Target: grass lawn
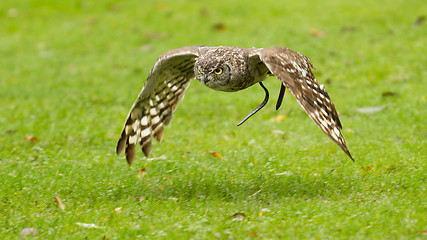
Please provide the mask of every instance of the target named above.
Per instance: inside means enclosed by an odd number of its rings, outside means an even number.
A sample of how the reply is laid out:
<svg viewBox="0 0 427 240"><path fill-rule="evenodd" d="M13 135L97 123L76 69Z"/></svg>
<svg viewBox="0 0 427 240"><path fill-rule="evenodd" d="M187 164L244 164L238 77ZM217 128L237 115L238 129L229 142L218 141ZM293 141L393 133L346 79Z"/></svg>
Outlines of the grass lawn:
<svg viewBox="0 0 427 240"><path fill-rule="evenodd" d="M32 239L427 239L427 14L427 2L422 0L370 1L317 1L160 1L151 0L107 1L1 0L0 8L0 239L21 239L28 230ZM235 125L263 100L264 92L257 86L235 93L216 92L193 80L168 127L162 143L155 143L149 160L139 150L132 166L128 167L123 156L115 156L115 147L127 114L157 57L164 51L188 45L259 47L284 46L309 56L316 68L315 74L319 82L325 85L340 114L344 136L356 162L352 162L312 121L288 92L279 111L274 110L280 82L272 77L264 82L272 95L268 105L239 128Z"/></svg>

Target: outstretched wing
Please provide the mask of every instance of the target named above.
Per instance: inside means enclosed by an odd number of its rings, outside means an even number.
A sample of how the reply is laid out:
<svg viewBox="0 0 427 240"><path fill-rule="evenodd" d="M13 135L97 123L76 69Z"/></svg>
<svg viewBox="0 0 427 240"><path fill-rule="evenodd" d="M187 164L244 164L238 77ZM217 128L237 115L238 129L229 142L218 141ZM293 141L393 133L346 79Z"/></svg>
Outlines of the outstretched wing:
<svg viewBox="0 0 427 240"><path fill-rule="evenodd" d="M126 158L129 165L133 162L135 155L135 147L138 142L146 157L150 154L152 142L152 135L157 141L161 141L163 134L163 125L168 125L171 120L173 111L176 109L178 102L184 97L184 92L189 85L191 79L194 78L194 65L200 46L190 46L169 51L161 55L156 62L147 79L138 97L132 107L129 113L120 138L118 142L116 151L118 156L125 149Z"/></svg>
<svg viewBox="0 0 427 240"><path fill-rule="evenodd" d="M259 58L267 67L290 91L310 117L321 129L325 133L342 148L343 151L354 161L347 147L344 139L341 133L342 126L340 122L339 117L334 105L325 89L323 85L319 85L311 70L313 66L307 57L299 53L286 48L278 47L273 47L256 50L251 58Z"/></svg>

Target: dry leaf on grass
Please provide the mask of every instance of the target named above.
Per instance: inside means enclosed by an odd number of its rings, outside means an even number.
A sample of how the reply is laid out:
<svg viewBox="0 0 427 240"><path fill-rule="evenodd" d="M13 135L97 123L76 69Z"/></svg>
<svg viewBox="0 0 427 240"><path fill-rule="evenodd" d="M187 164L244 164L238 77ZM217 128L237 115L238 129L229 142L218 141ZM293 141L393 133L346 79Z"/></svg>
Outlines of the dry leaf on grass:
<svg viewBox="0 0 427 240"><path fill-rule="evenodd" d="M424 16L419 16L414 23L415 26L419 26L423 24L425 20L426 17Z"/></svg>
<svg viewBox="0 0 427 240"><path fill-rule="evenodd" d="M222 159L222 156L218 153L213 151L209 151L210 154L212 154L210 155L219 159Z"/></svg>
<svg viewBox="0 0 427 240"><path fill-rule="evenodd" d="M199 10L199 14L203 16L205 16L209 15L209 10L206 8L202 8Z"/></svg>
<svg viewBox="0 0 427 240"><path fill-rule="evenodd" d="M309 34L315 37L324 37L326 36L326 32L316 29L310 29Z"/></svg>
<svg viewBox="0 0 427 240"><path fill-rule="evenodd" d="M223 23L219 23L214 25L213 24L213 29L217 30L218 31L223 31L227 30L226 24L225 26Z"/></svg>
<svg viewBox="0 0 427 240"><path fill-rule="evenodd" d="M286 116L284 115L280 115L276 116L270 119L269 122L281 122L286 120Z"/></svg>
<svg viewBox="0 0 427 240"><path fill-rule="evenodd" d="M383 106L371 107L358 108L356 109L359 113L366 114L373 114L381 111L385 109L386 107L384 104Z"/></svg>
<svg viewBox="0 0 427 240"><path fill-rule="evenodd" d="M289 176L293 175L293 173L289 171L284 171L286 172L277 173L273 175L280 176L282 175Z"/></svg>
<svg viewBox="0 0 427 240"><path fill-rule="evenodd" d="M100 228L100 227L94 224L90 224L77 222L76 225L77 225L83 228Z"/></svg>
<svg viewBox="0 0 427 240"><path fill-rule="evenodd" d="M146 173L146 169L144 168L140 168L138 172L136 177L138 178L142 178Z"/></svg>
<svg viewBox="0 0 427 240"><path fill-rule="evenodd" d="M246 218L246 215L243 213L236 213L231 216L235 219L233 220L238 220L240 221Z"/></svg>
<svg viewBox="0 0 427 240"><path fill-rule="evenodd" d="M254 231L249 234L251 237L259 237L259 234L256 232Z"/></svg>
<svg viewBox="0 0 427 240"><path fill-rule="evenodd" d="M400 95L395 92L389 91L384 91L386 92L382 92L381 96L384 97L392 97Z"/></svg>
<svg viewBox="0 0 427 240"><path fill-rule="evenodd" d="M39 142L40 140L36 137L32 135L26 135L25 138L27 141L33 142L36 143L34 142Z"/></svg>
<svg viewBox="0 0 427 240"><path fill-rule="evenodd" d="M362 173L366 173L375 169L375 165L366 165L368 166L363 166L361 169Z"/></svg>
<svg viewBox="0 0 427 240"><path fill-rule="evenodd" d="M159 32L155 32L147 31L144 33L144 37L148 39L153 40L161 39L167 37L167 34L165 33Z"/></svg>
<svg viewBox="0 0 427 240"><path fill-rule="evenodd" d="M55 200L58 206L61 210L65 210L65 205L61 199L57 196L56 195Z"/></svg>
<svg viewBox="0 0 427 240"><path fill-rule="evenodd" d="M154 50L154 49L153 45L149 44L144 44L146 45L142 45L137 48L139 50L137 51L144 52L149 52Z"/></svg>
<svg viewBox="0 0 427 240"><path fill-rule="evenodd" d="M141 202L146 198L142 196L141 196L140 197L136 197L137 202Z"/></svg>
<svg viewBox="0 0 427 240"><path fill-rule="evenodd" d="M341 29L342 32L353 32L358 30L358 27L350 25L346 26L343 26Z"/></svg>
<svg viewBox="0 0 427 240"><path fill-rule="evenodd" d="M275 134L279 135L283 135L286 133L284 131L280 130L272 130L272 133Z"/></svg>
<svg viewBox="0 0 427 240"><path fill-rule="evenodd" d="M10 129L3 132L5 133L3 134L7 135L15 133L17 130L15 129Z"/></svg>
<svg viewBox="0 0 427 240"><path fill-rule="evenodd" d="M25 237L27 236L34 235L32 236L38 235L39 232L38 231L36 228L25 228L21 230L20 234Z"/></svg>

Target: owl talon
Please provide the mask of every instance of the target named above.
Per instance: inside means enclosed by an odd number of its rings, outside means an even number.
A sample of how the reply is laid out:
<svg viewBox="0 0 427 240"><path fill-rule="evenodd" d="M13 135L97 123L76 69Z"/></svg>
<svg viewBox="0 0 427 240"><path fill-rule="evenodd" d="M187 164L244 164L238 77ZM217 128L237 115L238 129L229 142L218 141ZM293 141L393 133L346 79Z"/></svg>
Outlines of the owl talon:
<svg viewBox="0 0 427 240"><path fill-rule="evenodd" d="M265 106L269 99L269 93L265 86L261 83L263 82L259 82L260 86L264 89L265 93L266 94L264 99L262 103L249 114L242 120L236 125L239 126L242 124L252 116L256 113L262 108Z"/></svg>
<svg viewBox="0 0 427 240"><path fill-rule="evenodd" d="M278 98L276 105L276 109L277 111L280 107L282 103L283 98L286 90L286 88L282 83L281 86Z"/></svg>

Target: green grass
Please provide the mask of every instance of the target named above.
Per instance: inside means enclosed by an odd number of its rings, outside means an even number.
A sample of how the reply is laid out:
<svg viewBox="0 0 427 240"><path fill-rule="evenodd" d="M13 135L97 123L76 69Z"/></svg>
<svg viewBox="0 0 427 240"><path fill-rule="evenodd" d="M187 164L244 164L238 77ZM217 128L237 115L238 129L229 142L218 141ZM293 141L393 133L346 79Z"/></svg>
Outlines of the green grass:
<svg viewBox="0 0 427 240"><path fill-rule="evenodd" d="M416 24L427 8L425 1L287 1L169 1L24 1L2 0L0 7L0 239L19 239L23 228L36 228L39 233L33 239L247 239L426 239L427 229L426 165L427 155L427 21ZM274 77L265 81L274 98L264 109L239 128L235 124L263 100L263 91L257 86L235 93L215 92L193 81L165 133L164 141L153 145L152 159L145 159L140 151L132 167L128 167L123 156L115 157L115 146L127 113L156 59L162 52L182 46L199 44L250 47L285 46L309 56L316 68L317 80L325 85L339 112L344 128L343 132L356 163L351 162L341 150L320 131L288 92L281 110L274 111L274 101L280 84ZM386 106L384 110L371 114L361 114L358 108ZM61 198L66 207L61 211L54 197ZM270 122L277 115L287 116L283 122ZM77 223L95 224L98 228L88 228ZM223 158L212 157L210 150L219 153ZM239 212L245 217L232 217Z"/></svg>

